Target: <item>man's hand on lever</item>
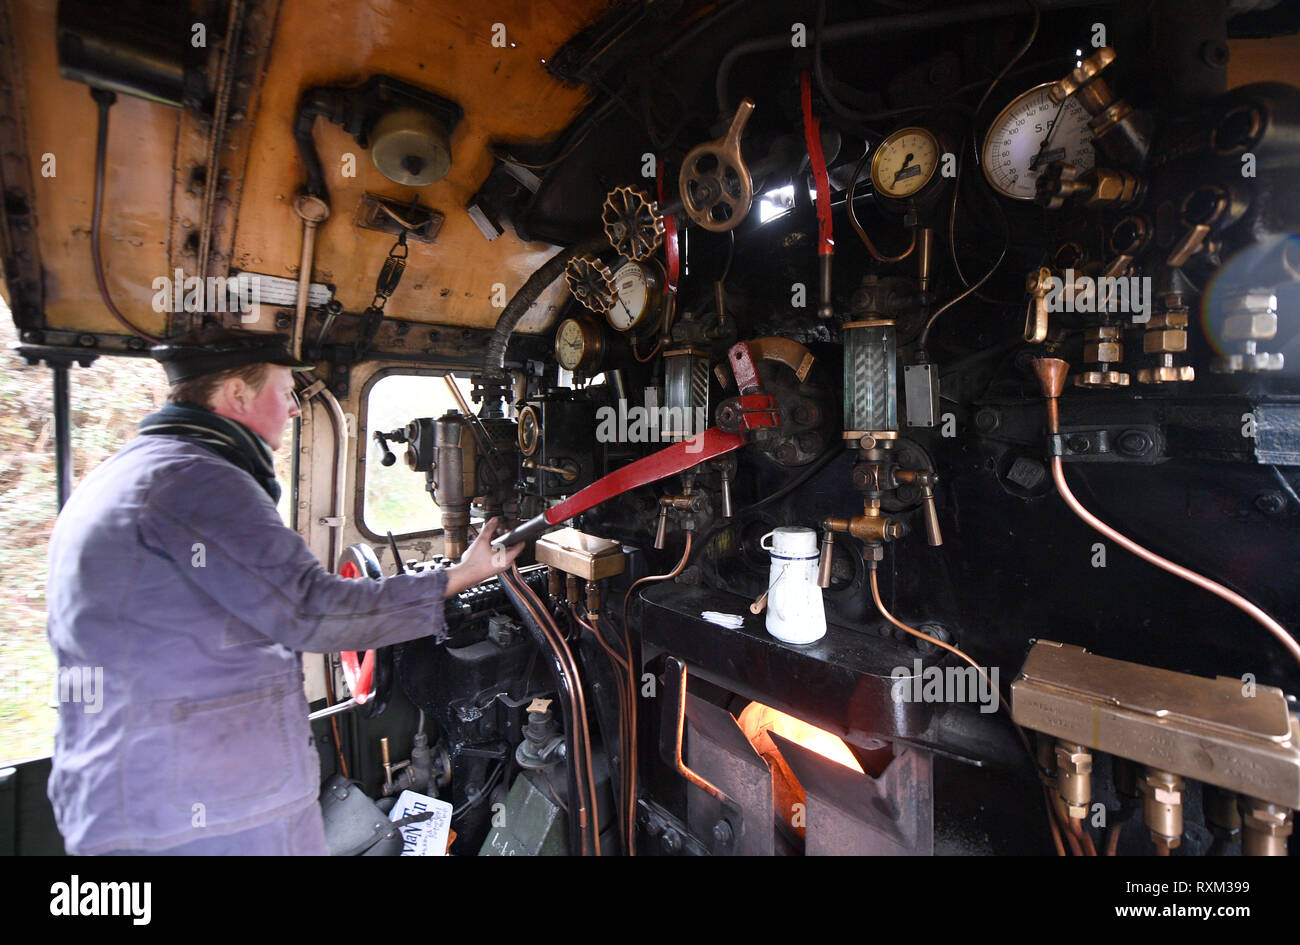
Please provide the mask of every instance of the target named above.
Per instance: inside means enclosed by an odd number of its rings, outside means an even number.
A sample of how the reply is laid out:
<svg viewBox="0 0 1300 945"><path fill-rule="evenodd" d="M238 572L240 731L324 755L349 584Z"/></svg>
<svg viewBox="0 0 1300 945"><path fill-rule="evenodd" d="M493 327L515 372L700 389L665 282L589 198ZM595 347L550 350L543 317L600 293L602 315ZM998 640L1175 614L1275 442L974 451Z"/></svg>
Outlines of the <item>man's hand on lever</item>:
<svg viewBox="0 0 1300 945"><path fill-rule="evenodd" d="M485 523L471 545L456 564L448 568L444 597L450 597L506 570L524 549L525 543L521 542L508 548L493 548L490 541L497 534L499 519L495 517Z"/></svg>

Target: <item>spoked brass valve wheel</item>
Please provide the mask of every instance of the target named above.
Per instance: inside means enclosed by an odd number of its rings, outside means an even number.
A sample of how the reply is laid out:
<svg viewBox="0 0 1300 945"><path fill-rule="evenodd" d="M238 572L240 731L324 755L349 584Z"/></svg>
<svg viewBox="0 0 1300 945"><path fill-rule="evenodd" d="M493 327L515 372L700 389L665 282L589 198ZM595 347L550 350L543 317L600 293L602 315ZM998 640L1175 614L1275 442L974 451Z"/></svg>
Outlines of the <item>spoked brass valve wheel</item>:
<svg viewBox="0 0 1300 945"><path fill-rule="evenodd" d="M748 216L753 196L751 176L740 152L740 140L746 123L755 106L751 99L743 99L724 138L697 146L685 157L679 177L679 190L686 212L695 223L712 232L727 232L738 226Z"/></svg>
<svg viewBox="0 0 1300 945"><path fill-rule="evenodd" d="M575 298L586 307L595 313L604 314L613 306L616 298L616 292L613 274L596 256L580 256L570 260L565 269L565 278Z"/></svg>
<svg viewBox="0 0 1300 945"><path fill-rule="evenodd" d="M664 222L656 204L643 192L634 188L625 186L616 188L608 194L603 206L602 219L604 230L612 248L625 258L638 261L648 258L662 245L664 233Z"/></svg>

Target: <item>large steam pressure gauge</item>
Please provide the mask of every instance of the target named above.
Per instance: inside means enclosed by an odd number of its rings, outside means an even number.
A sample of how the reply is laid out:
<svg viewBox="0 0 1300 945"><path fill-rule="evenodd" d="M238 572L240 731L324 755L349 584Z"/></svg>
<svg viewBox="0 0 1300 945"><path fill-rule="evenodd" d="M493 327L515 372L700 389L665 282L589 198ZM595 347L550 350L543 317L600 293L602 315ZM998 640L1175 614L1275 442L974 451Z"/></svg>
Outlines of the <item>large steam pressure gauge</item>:
<svg viewBox="0 0 1300 945"><path fill-rule="evenodd" d="M656 263L628 261L614 272L615 299L605 314L610 326L619 331L629 332L643 328L651 322L648 316L658 310L662 301L663 274Z"/></svg>
<svg viewBox="0 0 1300 945"><path fill-rule="evenodd" d="M870 176L875 192L882 197L897 199L907 199L915 196L934 179L940 163L941 147L935 135L926 129L918 127L907 127L892 133L878 147L871 161Z"/></svg>
<svg viewBox="0 0 1300 945"><path fill-rule="evenodd" d="M1030 201L1035 197L1037 179L1042 170L1054 162L1068 162L1082 172L1090 171L1095 163L1089 112L1071 95L1058 105L1050 100L1049 94L1054 82L1036 86L1014 99L994 120L985 135L981 155L983 172L990 185L1001 194L1014 199Z"/></svg>

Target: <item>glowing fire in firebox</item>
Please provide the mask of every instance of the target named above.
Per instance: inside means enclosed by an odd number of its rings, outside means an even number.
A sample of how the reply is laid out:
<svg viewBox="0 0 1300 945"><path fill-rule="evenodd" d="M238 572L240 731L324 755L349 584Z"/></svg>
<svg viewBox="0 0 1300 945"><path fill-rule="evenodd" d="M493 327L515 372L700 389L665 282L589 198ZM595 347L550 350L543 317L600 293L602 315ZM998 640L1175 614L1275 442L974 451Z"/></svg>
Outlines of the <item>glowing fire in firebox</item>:
<svg viewBox="0 0 1300 945"><path fill-rule="evenodd" d="M864 771L843 740L831 733L771 707L752 701L740 714L738 723L747 739L762 755L766 756L765 745L771 745L770 739L764 737L767 732L773 732L843 766L859 772Z"/></svg>

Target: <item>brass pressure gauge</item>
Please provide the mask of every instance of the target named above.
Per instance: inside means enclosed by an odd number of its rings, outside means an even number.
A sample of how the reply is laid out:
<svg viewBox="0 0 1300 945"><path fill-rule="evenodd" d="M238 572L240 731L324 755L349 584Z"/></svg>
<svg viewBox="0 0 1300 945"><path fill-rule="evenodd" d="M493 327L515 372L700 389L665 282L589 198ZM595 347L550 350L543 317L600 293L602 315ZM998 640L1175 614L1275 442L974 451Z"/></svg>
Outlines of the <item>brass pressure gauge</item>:
<svg viewBox="0 0 1300 945"><path fill-rule="evenodd" d="M615 293L613 303L605 313L609 324L618 331L628 332L646 327L650 322L648 314L658 310L662 301L664 277L657 263L628 261L616 270L613 277Z"/></svg>
<svg viewBox="0 0 1300 945"><path fill-rule="evenodd" d="M870 177L876 193L886 198L903 199L913 197L934 180L940 164L942 150L936 136L926 129L919 127L907 127L892 133L877 148L870 165Z"/></svg>
<svg viewBox="0 0 1300 945"><path fill-rule="evenodd" d="M1089 114L1073 95L1057 105L1049 96L1054 83L1044 83L1027 91L1008 104L994 120L985 134L981 154L982 169L987 181L996 191L1009 198L1030 201L1035 197L1037 177L1049 165L1058 161L1072 165L1081 173L1091 170L1095 163Z"/></svg>
<svg viewBox="0 0 1300 945"><path fill-rule="evenodd" d="M605 344L600 327L583 319L569 317L563 320L558 327L555 337L554 349L557 362L567 371L588 373L598 364Z"/></svg>
<svg viewBox="0 0 1300 945"><path fill-rule="evenodd" d="M537 409L532 405L526 405L520 412L518 420L517 436L520 452L526 457L531 457L539 448L541 437L540 422Z"/></svg>

